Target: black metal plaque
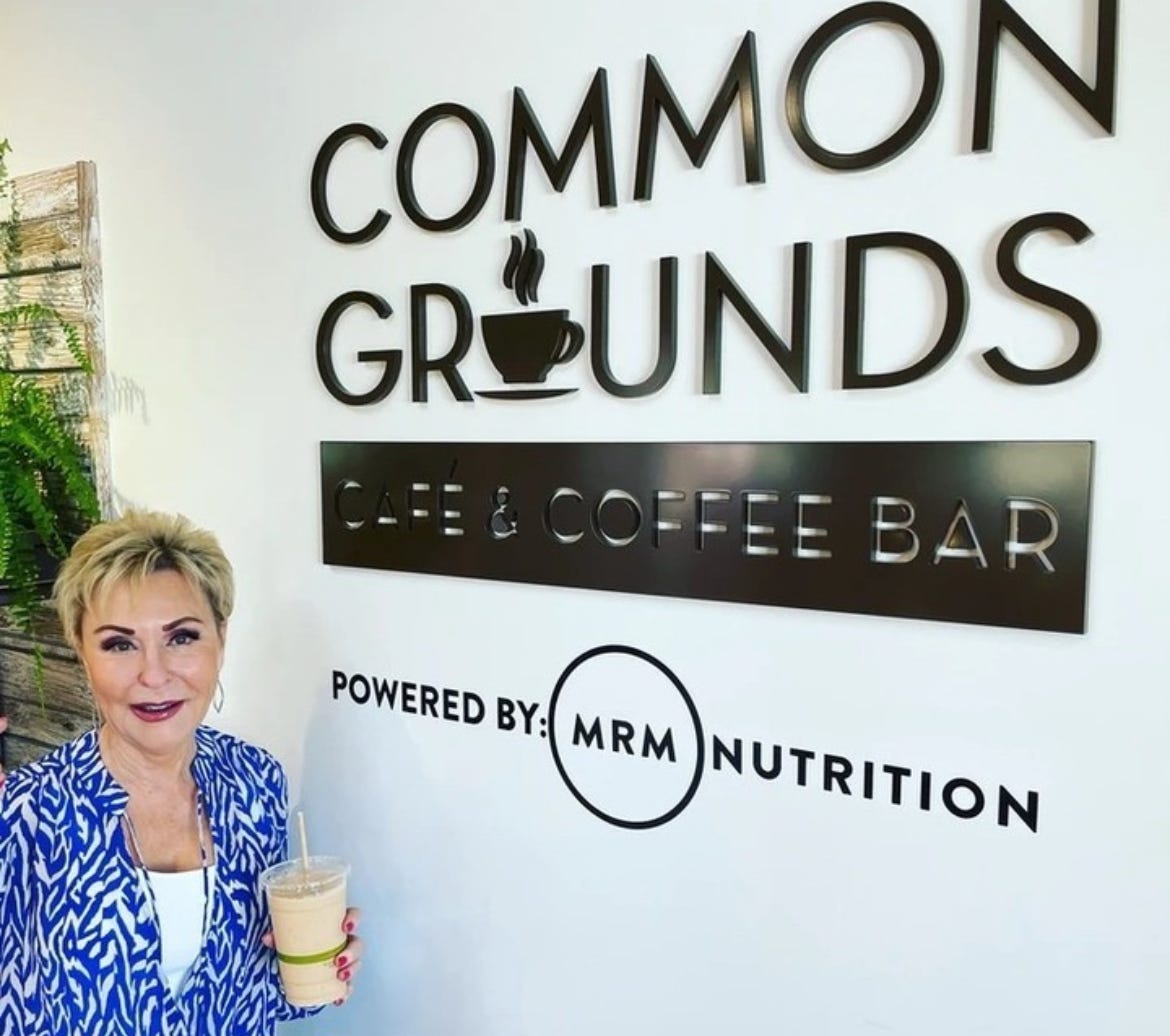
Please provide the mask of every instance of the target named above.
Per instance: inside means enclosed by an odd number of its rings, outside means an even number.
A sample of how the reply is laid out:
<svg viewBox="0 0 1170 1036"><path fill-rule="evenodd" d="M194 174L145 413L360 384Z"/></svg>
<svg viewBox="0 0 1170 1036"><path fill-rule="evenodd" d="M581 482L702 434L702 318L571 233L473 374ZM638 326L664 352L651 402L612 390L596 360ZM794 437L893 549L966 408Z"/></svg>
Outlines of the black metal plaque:
<svg viewBox="0 0 1170 1036"><path fill-rule="evenodd" d="M327 564L714 600L1084 633L1093 445L1088 441L1055 442L675 443L429 443L329 442L320 444L324 560Z"/></svg>

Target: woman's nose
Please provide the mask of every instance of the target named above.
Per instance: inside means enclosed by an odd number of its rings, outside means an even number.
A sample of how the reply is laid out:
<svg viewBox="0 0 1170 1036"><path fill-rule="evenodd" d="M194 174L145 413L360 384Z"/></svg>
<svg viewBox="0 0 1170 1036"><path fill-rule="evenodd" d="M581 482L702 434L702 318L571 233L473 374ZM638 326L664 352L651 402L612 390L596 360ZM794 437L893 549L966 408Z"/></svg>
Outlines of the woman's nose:
<svg viewBox="0 0 1170 1036"><path fill-rule="evenodd" d="M146 645L140 655L141 662L139 680L144 686L153 687L162 686L166 681L169 675L162 649L151 645Z"/></svg>

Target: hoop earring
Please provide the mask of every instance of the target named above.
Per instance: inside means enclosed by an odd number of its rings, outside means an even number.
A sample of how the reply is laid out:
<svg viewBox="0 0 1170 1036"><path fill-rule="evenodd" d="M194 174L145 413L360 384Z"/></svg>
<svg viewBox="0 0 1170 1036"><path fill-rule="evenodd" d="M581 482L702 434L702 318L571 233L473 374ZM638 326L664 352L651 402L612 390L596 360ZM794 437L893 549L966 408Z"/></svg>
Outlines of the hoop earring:
<svg viewBox="0 0 1170 1036"><path fill-rule="evenodd" d="M213 704L213 708L217 714L221 713L224 705L224 697L225 699L224 687L221 680L217 677L216 692L215 698Z"/></svg>

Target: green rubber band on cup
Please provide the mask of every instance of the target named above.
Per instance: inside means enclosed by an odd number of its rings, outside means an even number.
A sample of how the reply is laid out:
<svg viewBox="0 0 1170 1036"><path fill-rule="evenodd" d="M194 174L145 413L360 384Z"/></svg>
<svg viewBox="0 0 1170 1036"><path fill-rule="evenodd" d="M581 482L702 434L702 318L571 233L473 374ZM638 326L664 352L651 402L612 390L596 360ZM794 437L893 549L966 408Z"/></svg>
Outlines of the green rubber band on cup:
<svg viewBox="0 0 1170 1036"><path fill-rule="evenodd" d="M339 945L331 950L315 954L303 955L296 955L284 954L277 951L278 960L284 963L298 965L322 963L335 958L346 946L348 942L344 941Z"/></svg>

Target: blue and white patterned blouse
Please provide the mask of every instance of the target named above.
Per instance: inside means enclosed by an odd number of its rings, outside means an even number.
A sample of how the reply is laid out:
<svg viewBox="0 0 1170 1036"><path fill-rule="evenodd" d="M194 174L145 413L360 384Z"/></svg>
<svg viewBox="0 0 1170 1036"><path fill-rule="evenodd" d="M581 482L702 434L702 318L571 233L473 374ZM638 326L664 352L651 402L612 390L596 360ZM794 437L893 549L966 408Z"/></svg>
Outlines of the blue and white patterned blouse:
<svg viewBox="0 0 1170 1036"><path fill-rule="evenodd" d="M200 726L192 771L208 815L216 853L217 874L206 941L178 998L170 993L162 973L160 936L148 886L133 863L121 821L129 796L104 767L93 730L10 775L0 795L0 1036L272 1036L277 1022L311 1013L288 1005L280 993L274 954L260 943L269 921L257 881L262 869L285 857L287 829L286 775L268 753L228 735Z"/></svg>

